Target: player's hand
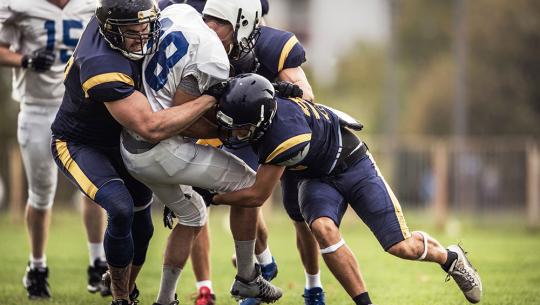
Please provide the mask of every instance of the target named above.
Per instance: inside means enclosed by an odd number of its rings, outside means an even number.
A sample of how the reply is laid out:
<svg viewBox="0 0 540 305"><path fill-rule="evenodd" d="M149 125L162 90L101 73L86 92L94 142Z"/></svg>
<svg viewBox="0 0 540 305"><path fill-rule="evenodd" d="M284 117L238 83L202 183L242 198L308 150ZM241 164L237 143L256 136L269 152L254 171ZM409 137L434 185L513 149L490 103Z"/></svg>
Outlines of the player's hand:
<svg viewBox="0 0 540 305"><path fill-rule="evenodd" d="M218 205L213 201L213 197L218 193L213 192L209 190L197 187L193 187L193 190L197 192L202 197L205 202L207 207L208 207L211 205Z"/></svg>
<svg viewBox="0 0 540 305"><path fill-rule="evenodd" d="M21 66L24 68L33 70L40 73L44 72L49 70L53 64L55 59L55 56L53 52L44 48L36 50L32 55L24 55L21 62Z"/></svg>
<svg viewBox="0 0 540 305"><path fill-rule="evenodd" d="M203 94L209 95L214 97L215 98L219 101L219 100L225 91L228 86L228 81L222 81L208 88Z"/></svg>
<svg viewBox="0 0 540 305"><path fill-rule="evenodd" d="M176 217L175 213L166 206L164 206L163 215L163 221L164 227L169 227L167 228L172 229L174 225L174 218L176 218Z"/></svg>
<svg viewBox="0 0 540 305"><path fill-rule="evenodd" d="M302 90L299 86L289 82L285 81L279 81L272 83L273 86L276 91L276 95L285 98L291 97L294 98L301 97L303 96L303 92Z"/></svg>

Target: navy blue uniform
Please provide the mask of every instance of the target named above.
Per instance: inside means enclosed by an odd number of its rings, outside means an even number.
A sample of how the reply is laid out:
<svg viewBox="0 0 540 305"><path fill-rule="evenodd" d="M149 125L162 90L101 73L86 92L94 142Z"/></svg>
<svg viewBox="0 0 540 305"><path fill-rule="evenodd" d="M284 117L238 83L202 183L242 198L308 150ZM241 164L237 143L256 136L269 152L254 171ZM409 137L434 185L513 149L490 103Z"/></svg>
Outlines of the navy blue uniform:
<svg viewBox="0 0 540 305"><path fill-rule="evenodd" d="M364 153L342 170L338 170L344 157L345 149L342 140L353 135L340 125L338 117L332 112L322 107L297 99L277 99L277 111L271 125L264 135L253 147L258 155L259 163L287 166L282 182L283 200L290 217L296 221L306 221L309 225L317 218L330 217L338 227L349 203L358 216L368 225L385 250L410 236L399 203L379 172L369 152ZM355 148L347 151L347 154L358 151L364 145L355 136ZM299 206L301 214L297 214Z"/></svg>
<svg viewBox="0 0 540 305"><path fill-rule="evenodd" d="M125 168L120 153L119 140L122 127L109 113L104 103L119 100L129 96L137 89L140 83L140 64L126 59L119 51L113 50L99 32L97 19L93 16L81 37L78 45L66 67L64 84L66 88L62 103L51 128L53 133L52 152L55 161L63 173L86 195L104 208L108 212L109 220L104 244L108 262L114 266L125 266L133 259L134 264L141 265L144 260L146 251L145 240L142 245L137 245L137 239L142 235L151 234L153 228L149 222L149 209L143 209L151 201L152 193L147 187L132 177ZM148 213L142 219L143 223L133 230L133 239L131 233L134 205ZM108 255L122 251L129 253L125 250L133 247L137 247L145 253L126 255ZM135 234L137 230L145 231Z"/></svg>

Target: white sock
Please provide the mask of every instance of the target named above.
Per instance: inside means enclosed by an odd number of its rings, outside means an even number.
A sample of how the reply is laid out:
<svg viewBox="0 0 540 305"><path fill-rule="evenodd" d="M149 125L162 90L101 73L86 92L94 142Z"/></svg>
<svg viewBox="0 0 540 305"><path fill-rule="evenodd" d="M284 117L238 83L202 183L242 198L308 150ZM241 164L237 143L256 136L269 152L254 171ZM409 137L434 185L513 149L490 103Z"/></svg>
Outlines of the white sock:
<svg viewBox="0 0 540 305"><path fill-rule="evenodd" d="M261 266L264 266L269 264L272 263L272 255L268 246L262 253L258 254L256 254L256 258L258 262Z"/></svg>
<svg viewBox="0 0 540 305"><path fill-rule="evenodd" d="M238 276L246 280L250 280L254 278L255 272L255 258L254 254L255 244L255 240L239 241L235 240L235 246L237 261Z"/></svg>
<svg viewBox="0 0 540 305"><path fill-rule="evenodd" d="M92 243L88 242L89 258L90 262L89 266L94 266L94 262L98 259L102 261L106 261L105 256L103 245L103 243Z"/></svg>
<svg viewBox="0 0 540 305"><path fill-rule="evenodd" d="M305 271L306 284L305 288L308 289L318 287L322 288L322 284L320 278L320 270L317 274L313 275L309 274Z"/></svg>
<svg viewBox="0 0 540 305"><path fill-rule="evenodd" d="M162 269L162 273L159 293L156 302L160 304L169 304L174 301L174 295L175 297L177 283L181 273L181 268L170 266L164 265Z"/></svg>
<svg viewBox="0 0 540 305"><path fill-rule="evenodd" d="M44 256L40 258L36 258L32 255L29 256L30 264L30 269L40 268L44 268L47 267L46 260L46 255L42 255Z"/></svg>
<svg viewBox="0 0 540 305"><path fill-rule="evenodd" d="M215 293L213 291L212 285L212 281L210 280L204 280L202 281L197 281L196 284L197 291L202 287L208 287L210 289L211 293Z"/></svg>

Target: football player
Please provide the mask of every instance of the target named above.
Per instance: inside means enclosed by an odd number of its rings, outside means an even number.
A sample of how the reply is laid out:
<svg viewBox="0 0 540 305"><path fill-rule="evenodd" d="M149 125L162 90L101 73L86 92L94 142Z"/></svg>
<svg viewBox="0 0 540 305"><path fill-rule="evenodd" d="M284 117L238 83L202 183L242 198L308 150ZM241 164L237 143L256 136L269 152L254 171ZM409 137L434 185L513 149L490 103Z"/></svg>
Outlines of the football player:
<svg viewBox="0 0 540 305"><path fill-rule="evenodd" d="M470 303L480 302L482 291L481 279L459 245L451 245L446 249L436 240L423 231L409 231L397 199L383 178L365 144L352 133L351 129L360 130L362 126L349 116L325 106L313 104L301 99L289 99L275 98L273 88L268 80L255 74L244 74L232 80L220 100L217 115L218 123L222 131L220 137L226 146L233 147L250 144L257 153L260 166L257 171L255 183L251 187L237 191L213 196L210 200L217 204L260 207L270 195L276 183L281 179L285 181L292 179L296 184L283 183L283 195L296 199L303 217L319 243L321 253L328 267L356 304L367 305L371 303L354 256L342 238L338 227L346 210L349 205L372 231L386 252L404 259L437 262L456 282Z"/></svg>
<svg viewBox="0 0 540 305"><path fill-rule="evenodd" d="M99 0L95 12L82 34L78 44L65 69L65 94L57 115L52 125L52 154L59 168L84 194L106 210L108 218L104 241L105 253L111 276L113 304L131 304L136 296L135 280L144 262L148 244L153 232L150 210L152 192L128 173L121 159L119 142L122 125L155 142L176 135L214 105L217 100L208 94L191 103L157 112L152 111L147 99L139 90L141 83L140 59L155 52L160 30L158 18L159 10L153 0Z"/></svg>
<svg viewBox="0 0 540 305"><path fill-rule="evenodd" d="M192 241L206 222L206 206L202 200L195 200L191 188L182 185L187 185L224 192L244 188L253 183L254 173L245 163L232 155L216 148L198 145L183 136L195 138L216 137L215 128L202 118L177 136L153 145L143 136L128 129L122 135L122 155L127 168L133 175L151 188L159 199L178 217L179 223L172 231L165 252L160 290L156 304L176 304L175 295L177 281L189 255ZM143 65L144 88L153 111L157 111L198 99L205 92L212 94L229 75L229 63L226 51L240 54L249 50L251 40L260 18L260 3L250 0L221 0L219 4L236 13L240 25L231 32L229 44L224 47L216 33L207 26L193 7L183 4L172 5L163 10L160 19L162 27L156 55L145 57ZM230 214L232 231L235 242L238 265L238 273L230 292L236 297L254 297L266 302L273 302L281 297L281 291L262 278L253 257L258 209L232 208Z"/></svg>
<svg viewBox="0 0 540 305"><path fill-rule="evenodd" d="M28 197L25 216L30 242L31 252L29 262L23 281L30 298L49 298L51 293L48 282L48 270L45 251L48 237L50 217L57 183L57 170L50 153L49 145L51 136L50 126L61 102L64 91L64 87L62 83L64 67L75 47L83 29L92 15L96 4L91 0L53 0L49 1L35 0L21 1L7 0L0 3L0 66L14 67L13 98L20 102L20 109L17 134L28 184ZM86 198L83 203L83 217L87 233L90 263L88 270L88 291L93 292L101 291L104 296L109 293L108 288L100 286L101 277L107 268L102 242L105 223L105 215L101 208L90 200Z"/></svg>

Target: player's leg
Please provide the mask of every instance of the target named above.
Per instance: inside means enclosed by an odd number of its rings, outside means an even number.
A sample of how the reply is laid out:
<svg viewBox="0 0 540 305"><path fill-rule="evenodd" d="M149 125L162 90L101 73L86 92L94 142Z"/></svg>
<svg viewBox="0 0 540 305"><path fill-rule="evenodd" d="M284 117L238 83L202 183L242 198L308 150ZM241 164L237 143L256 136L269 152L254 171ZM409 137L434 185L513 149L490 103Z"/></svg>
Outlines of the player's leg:
<svg viewBox="0 0 540 305"><path fill-rule="evenodd" d="M178 224L174 228L169 236L164 254L162 272L159 293L155 304L160 304L167 305L176 302L175 297L176 289L180 275L191 252L193 243L199 232L207 221L207 211L204 201L191 187L175 184L161 184L148 182L147 185L152 189L159 200L175 213L178 220Z"/></svg>
<svg viewBox="0 0 540 305"><path fill-rule="evenodd" d="M114 165L119 158L117 150L98 150L87 146L73 144L53 138L52 147L52 154L57 164L64 174L90 198L106 210L108 218L108 222L105 234L104 243L105 253L111 276L111 287L113 300L129 300L129 281L131 265L134 254L133 240L131 230L134 202L132 197L121 176L116 170ZM141 186L139 191L146 193L149 199L151 194L148 188Z"/></svg>
<svg viewBox="0 0 540 305"><path fill-rule="evenodd" d="M285 173L281 180L281 184L283 203L285 209L289 217L292 221L295 227L297 248L304 268L305 278L306 278L303 296L307 305L312 304L325 304L325 297L320 277L319 260L319 246L309 227L305 222L299 206L298 197L298 185L299 179L292 173Z"/></svg>
<svg viewBox="0 0 540 305"><path fill-rule="evenodd" d="M29 237L31 252L28 266L23 281L30 298L50 298L50 291L48 281L48 270L45 252L48 238L51 212L57 181L57 170L50 154L50 140L51 134L49 126L58 107L36 106L30 106L23 103L18 118L18 126L17 135L28 184L28 199L25 212L25 219Z"/></svg>
<svg viewBox="0 0 540 305"><path fill-rule="evenodd" d="M210 232L209 223L207 222L202 229L194 241L190 256L196 281L196 287L198 294L194 304L199 305L213 305L215 301L215 295L213 291L212 283L210 275L211 270L210 259Z"/></svg>
<svg viewBox="0 0 540 305"><path fill-rule="evenodd" d="M371 304L371 301L359 269L357 261L341 236L338 226L347 207L345 200L338 190L324 181L317 179L305 179L300 182L299 187L299 199L303 216L310 225L311 230L317 241L320 247L320 252L326 264L338 281L357 305L366 305Z"/></svg>
<svg viewBox="0 0 540 305"><path fill-rule="evenodd" d="M106 223L105 212L101 207L85 196L81 196L82 216L87 236L89 256L89 265L87 270L88 280L87 290L92 293L100 292L102 296L110 295L110 289L102 284L102 275L108 270L103 245L103 235L104 237Z"/></svg>
<svg viewBox="0 0 540 305"><path fill-rule="evenodd" d="M346 197L355 211L370 228L377 238L385 251L398 257L411 260L423 260L440 264L443 269L453 276L468 300L475 303L481 299L481 283L480 278L465 256L464 252L458 246L452 246L446 249L436 240L423 231L417 231L410 233L405 221L400 204L378 169L369 151L359 162L340 176L338 180L345 190Z"/></svg>

